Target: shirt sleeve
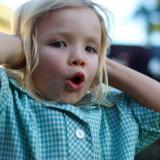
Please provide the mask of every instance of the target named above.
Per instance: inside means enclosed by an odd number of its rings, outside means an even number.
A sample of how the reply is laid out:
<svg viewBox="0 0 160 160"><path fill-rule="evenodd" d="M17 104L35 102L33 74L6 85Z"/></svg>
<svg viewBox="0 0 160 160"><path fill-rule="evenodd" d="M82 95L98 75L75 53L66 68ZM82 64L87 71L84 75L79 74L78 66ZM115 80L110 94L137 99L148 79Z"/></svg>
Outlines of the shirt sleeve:
<svg viewBox="0 0 160 160"><path fill-rule="evenodd" d="M139 127L139 133L138 140L136 148L136 153L142 150L148 146L153 143L159 138L160 138L160 113L158 112L156 112L151 109L149 109L149 106L143 106L131 97L125 93L123 92L117 92L115 91L110 94L110 98L113 100L114 98L113 104L114 102L120 111L125 112L128 114L132 114L132 115L137 123Z"/></svg>
<svg viewBox="0 0 160 160"><path fill-rule="evenodd" d="M9 100L11 97L11 92L9 82L9 80L3 68L0 67L0 114L1 114L4 108L5 107L9 105Z"/></svg>
<svg viewBox="0 0 160 160"><path fill-rule="evenodd" d="M142 106L135 101L132 109L134 114L135 118L139 125L139 137L137 145L136 152L138 152L145 148L149 145L156 141L159 137L160 139L160 113L158 112L156 112L151 109L150 110L148 105L148 108ZM134 101L133 99L132 101Z"/></svg>

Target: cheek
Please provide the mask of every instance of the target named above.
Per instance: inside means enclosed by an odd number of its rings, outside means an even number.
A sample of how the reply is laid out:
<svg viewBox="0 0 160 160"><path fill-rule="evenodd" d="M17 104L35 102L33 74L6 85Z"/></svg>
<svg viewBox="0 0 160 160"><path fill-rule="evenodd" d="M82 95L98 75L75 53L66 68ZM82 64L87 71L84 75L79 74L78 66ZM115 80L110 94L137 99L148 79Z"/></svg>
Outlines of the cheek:
<svg viewBox="0 0 160 160"><path fill-rule="evenodd" d="M89 74L91 80L92 78L92 81L95 77L98 69L98 65L99 61L98 63L98 58L95 58L90 62L89 66L90 64L89 70Z"/></svg>
<svg viewBox="0 0 160 160"><path fill-rule="evenodd" d="M40 49L39 56L39 66L41 69L42 70L43 70L48 73L52 72L53 75L53 72L56 76L59 73L62 68L64 64L63 59L64 61L64 57L62 58L63 57L59 57L61 56L56 54L58 53L51 51L53 50L47 49L42 49L41 51Z"/></svg>

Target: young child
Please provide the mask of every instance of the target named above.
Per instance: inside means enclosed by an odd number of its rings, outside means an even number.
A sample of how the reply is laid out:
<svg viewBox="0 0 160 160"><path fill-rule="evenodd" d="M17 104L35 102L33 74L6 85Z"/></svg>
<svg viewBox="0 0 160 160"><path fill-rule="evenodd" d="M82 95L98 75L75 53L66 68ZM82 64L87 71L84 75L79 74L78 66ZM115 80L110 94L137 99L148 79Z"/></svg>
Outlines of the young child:
<svg viewBox="0 0 160 160"><path fill-rule="evenodd" d="M160 137L160 84L154 80L115 62L106 58L106 53L110 44L108 33L108 29L101 14L103 10L107 17L108 13L100 6L88 0L31 0L23 5L17 12L17 18L15 22L15 36L10 35L0 34L0 62L3 66L0 70L0 80L1 84L0 95L0 159L3 160L102 160L133 160L136 153L148 146ZM109 84L123 91L122 92L103 90L103 83L107 83L107 73L108 71Z"/></svg>

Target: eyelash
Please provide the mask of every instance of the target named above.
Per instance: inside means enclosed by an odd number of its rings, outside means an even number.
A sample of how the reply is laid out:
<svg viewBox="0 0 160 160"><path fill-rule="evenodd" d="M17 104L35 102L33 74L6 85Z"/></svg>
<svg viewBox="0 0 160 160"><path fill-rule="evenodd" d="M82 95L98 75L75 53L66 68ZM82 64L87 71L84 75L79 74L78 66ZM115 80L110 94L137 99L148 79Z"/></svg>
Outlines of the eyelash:
<svg viewBox="0 0 160 160"><path fill-rule="evenodd" d="M57 41L50 44L52 47L58 48L62 48L67 46L65 42L61 41ZM86 46L85 48L85 52L86 51L91 54L97 54L97 49L91 46ZM60 46L59 47L59 45L60 45Z"/></svg>
<svg viewBox="0 0 160 160"><path fill-rule="evenodd" d="M87 46L85 49L86 51L93 54L97 54L97 49L93 48L95 47ZM87 51L87 49L90 49L90 51Z"/></svg>
<svg viewBox="0 0 160 160"><path fill-rule="evenodd" d="M61 41L57 41L50 44L50 45L56 48L60 48L65 47L67 46L65 42ZM60 46L59 47L59 45L60 45Z"/></svg>

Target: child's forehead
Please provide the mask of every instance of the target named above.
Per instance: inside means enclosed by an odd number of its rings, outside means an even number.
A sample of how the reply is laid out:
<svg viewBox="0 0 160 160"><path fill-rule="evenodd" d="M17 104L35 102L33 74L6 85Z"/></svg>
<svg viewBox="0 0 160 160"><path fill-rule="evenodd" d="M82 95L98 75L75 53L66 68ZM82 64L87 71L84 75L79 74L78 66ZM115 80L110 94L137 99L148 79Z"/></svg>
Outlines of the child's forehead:
<svg viewBox="0 0 160 160"><path fill-rule="evenodd" d="M95 11L89 8L65 8L63 9L62 9L51 11L45 15L44 16L39 25L39 31L46 31L53 30L53 31L58 29L66 31L72 31L71 28L75 30L81 29L82 27L85 33L85 28L88 29L88 33L90 31L100 31L101 33L101 26L100 21ZM93 33L92 33L93 35L95 34Z"/></svg>
<svg viewBox="0 0 160 160"><path fill-rule="evenodd" d="M100 20L97 14L97 11L95 9L87 7L65 7L63 8L52 10L50 10L43 14L41 18L41 21L46 19L53 18L58 19L59 16L63 15L63 17L66 16L64 17L68 17L73 14L74 14L75 18L78 14L79 17L79 13L81 16L82 14L86 17L87 15L91 15L92 12L92 19L97 19L100 23ZM90 21L90 19L87 20ZM78 16L77 18L79 18Z"/></svg>

